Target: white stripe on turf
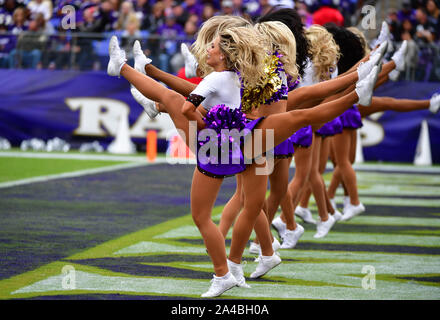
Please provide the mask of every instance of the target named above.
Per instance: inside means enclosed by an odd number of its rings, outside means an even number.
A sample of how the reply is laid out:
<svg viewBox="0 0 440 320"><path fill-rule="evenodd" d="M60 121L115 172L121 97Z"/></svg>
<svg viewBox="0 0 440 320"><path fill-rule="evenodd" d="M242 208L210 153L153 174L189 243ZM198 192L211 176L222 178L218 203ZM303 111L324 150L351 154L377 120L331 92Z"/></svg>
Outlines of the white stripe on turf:
<svg viewBox="0 0 440 320"><path fill-rule="evenodd" d="M0 183L0 188L5 188L19 186L34 183L40 182L44 182L57 179L77 177L94 174L132 168L144 166L153 164L145 162L141 163L133 163L112 165L99 168L81 170L77 171L41 176L18 180Z"/></svg>

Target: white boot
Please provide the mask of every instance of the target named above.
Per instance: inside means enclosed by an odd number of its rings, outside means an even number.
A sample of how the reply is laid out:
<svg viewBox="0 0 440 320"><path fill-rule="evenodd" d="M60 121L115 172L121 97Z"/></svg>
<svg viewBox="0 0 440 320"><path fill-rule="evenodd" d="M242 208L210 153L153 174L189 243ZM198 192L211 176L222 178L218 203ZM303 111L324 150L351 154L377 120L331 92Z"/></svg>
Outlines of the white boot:
<svg viewBox="0 0 440 320"><path fill-rule="evenodd" d="M359 205L353 205L350 203L349 203L344 210L343 216L341 220L341 221L345 221L349 220L354 217L365 211L365 207L364 206L362 203L359 203Z"/></svg>
<svg viewBox="0 0 440 320"><path fill-rule="evenodd" d="M326 236L335 223L336 221L333 216L329 214L328 217L329 218L325 221L321 221L319 218L319 221L317 223L317 231L315 235L314 234L314 238L321 238Z"/></svg>
<svg viewBox="0 0 440 320"><path fill-rule="evenodd" d="M141 48L140 41L136 40L133 46L134 67L136 70L146 75L145 68L146 65L151 63L152 61L151 59L147 58Z"/></svg>
<svg viewBox="0 0 440 320"><path fill-rule="evenodd" d="M250 286L246 283L243 270L241 264L237 264L227 259L228 268L237 281L238 282L237 286L239 287L246 288L250 288Z"/></svg>
<svg viewBox="0 0 440 320"><path fill-rule="evenodd" d="M185 74L186 78L190 78L197 77L197 71L198 63L197 61L188 48L186 44L182 43L181 46L181 52L183 56L185 65Z"/></svg>
<svg viewBox="0 0 440 320"><path fill-rule="evenodd" d="M370 106L372 98L374 87L378 78L379 68L378 66L374 66L372 70L368 76L364 79L357 82L355 90L360 100L356 103L365 106Z"/></svg>
<svg viewBox="0 0 440 320"><path fill-rule="evenodd" d="M290 249L295 247L298 241L304 233L304 229L301 225L297 223L297 228L293 230L286 230L282 245L281 244L281 249Z"/></svg>
<svg viewBox="0 0 440 320"><path fill-rule="evenodd" d="M298 205L295 209L295 214L301 218L305 223L316 224L316 221L313 219L311 211L307 208L304 208Z"/></svg>
<svg viewBox="0 0 440 320"><path fill-rule="evenodd" d="M433 113L435 114L438 113L438 112L440 108L440 94L436 93L431 97L430 102L429 110Z"/></svg>
<svg viewBox="0 0 440 320"><path fill-rule="evenodd" d="M113 76L120 76L120 71L123 66L126 62L127 61L125 51L119 48L118 40L116 36L112 36L109 43L109 58L110 56L109 62L107 67L107 71L108 75Z"/></svg>
<svg viewBox="0 0 440 320"><path fill-rule="evenodd" d="M405 57L407 52L408 44L407 40L404 40L400 48L395 52L391 59L392 60L395 62L396 66L396 70L401 72L405 71Z"/></svg>
<svg viewBox="0 0 440 320"><path fill-rule="evenodd" d="M155 118L159 113L159 112L156 107L156 103L146 97L138 90L133 86L131 85L130 91L134 99L143 107L145 111L151 119Z"/></svg>
<svg viewBox="0 0 440 320"><path fill-rule="evenodd" d="M260 255L258 261L259 259L259 263L256 269L250 276L251 280L252 279L258 278L263 276L268 272L277 266L281 263L281 258L275 253L271 256L264 256Z"/></svg>
<svg viewBox="0 0 440 320"><path fill-rule="evenodd" d="M212 280L211 281L211 285L208 291L201 295L203 297L210 298L219 296L225 292L226 291L238 285L238 283L234 276L229 272L227 272L229 273L222 277L218 277L214 275Z"/></svg>

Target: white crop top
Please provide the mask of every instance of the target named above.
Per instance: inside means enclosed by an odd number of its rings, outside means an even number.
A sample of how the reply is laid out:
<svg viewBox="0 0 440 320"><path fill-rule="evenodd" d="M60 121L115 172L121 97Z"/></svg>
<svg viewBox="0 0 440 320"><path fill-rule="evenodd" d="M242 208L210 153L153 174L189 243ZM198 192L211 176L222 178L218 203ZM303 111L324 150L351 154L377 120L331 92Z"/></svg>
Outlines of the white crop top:
<svg viewBox="0 0 440 320"><path fill-rule="evenodd" d="M197 106L201 103L208 112L213 107L217 105L223 104L232 109L240 108L241 104L240 83L238 75L232 71L225 71L221 72L213 72L206 76L191 93L188 98L188 100Z"/></svg>

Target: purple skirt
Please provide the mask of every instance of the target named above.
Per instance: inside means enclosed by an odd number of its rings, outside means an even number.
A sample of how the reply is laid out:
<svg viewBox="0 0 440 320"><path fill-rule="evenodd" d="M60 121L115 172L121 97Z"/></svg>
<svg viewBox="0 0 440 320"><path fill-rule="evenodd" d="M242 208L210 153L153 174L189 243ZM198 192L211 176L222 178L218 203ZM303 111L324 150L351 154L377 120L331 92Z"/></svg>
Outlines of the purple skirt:
<svg viewBox="0 0 440 320"><path fill-rule="evenodd" d="M336 134L342 133L343 127L342 128L342 123L339 117L336 117L335 119L325 124L319 129L318 129L315 133L323 138L330 137L328 136L333 136Z"/></svg>
<svg viewBox="0 0 440 320"><path fill-rule="evenodd" d="M292 157L294 153L294 148L292 142L290 141L290 137L284 141L280 144L275 147L273 151L274 151L274 158L277 159L282 159Z"/></svg>
<svg viewBox="0 0 440 320"><path fill-rule="evenodd" d="M361 116L359 111L356 105L353 105L352 107L347 110L342 114L339 117L341 121L343 129L349 128L347 129L357 129L362 127L363 126Z"/></svg>
<svg viewBox="0 0 440 320"><path fill-rule="evenodd" d="M312 143L313 137L313 133L312 128L310 125L300 129L297 131L289 138L294 147L296 146L305 147L310 147Z"/></svg>
<svg viewBox="0 0 440 320"><path fill-rule="evenodd" d="M221 179L227 177L231 177L246 170L247 163L246 165L243 153L242 152L246 136L252 132L252 131L264 117L262 117L251 121L244 119L242 123L243 130L247 131L237 139L234 139L232 135L223 137L224 136L219 135L216 154L212 155L206 145L209 141L209 139L197 142L197 167L200 172L210 177ZM225 126L215 129L219 131L222 129L232 129L229 127ZM229 144L228 148L223 147L225 143ZM236 131L242 133L242 131Z"/></svg>

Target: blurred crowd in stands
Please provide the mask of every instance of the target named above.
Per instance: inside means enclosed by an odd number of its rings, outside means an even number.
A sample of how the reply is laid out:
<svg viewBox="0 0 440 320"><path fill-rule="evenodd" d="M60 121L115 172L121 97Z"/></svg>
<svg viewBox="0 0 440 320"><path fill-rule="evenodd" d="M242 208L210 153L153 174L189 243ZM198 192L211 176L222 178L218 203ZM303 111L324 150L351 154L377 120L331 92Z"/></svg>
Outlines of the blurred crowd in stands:
<svg viewBox="0 0 440 320"><path fill-rule="evenodd" d="M4 0L0 0L0 68L10 68L104 70L108 59L107 48L110 35L117 34L130 59L131 48L135 40L140 39L143 47L156 65L166 71L176 73L183 63L179 48L182 42L192 44L195 35L202 23L211 17L220 14L239 15L254 21L275 7L284 7L295 8L303 19L304 24L308 26L314 23L321 24L331 21L340 25L349 26L359 23L353 19L367 1L342 0L194 0ZM440 0L404 0L402 7L390 9L386 18L397 46L402 40L410 40L412 53L415 57L411 61L413 66L423 65L423 70L415 67L410 76L419 80L440 81L440 65L438 61L440 32Z"/></svg>

